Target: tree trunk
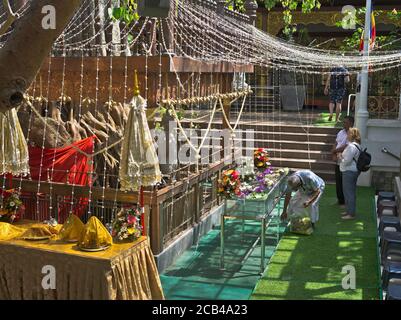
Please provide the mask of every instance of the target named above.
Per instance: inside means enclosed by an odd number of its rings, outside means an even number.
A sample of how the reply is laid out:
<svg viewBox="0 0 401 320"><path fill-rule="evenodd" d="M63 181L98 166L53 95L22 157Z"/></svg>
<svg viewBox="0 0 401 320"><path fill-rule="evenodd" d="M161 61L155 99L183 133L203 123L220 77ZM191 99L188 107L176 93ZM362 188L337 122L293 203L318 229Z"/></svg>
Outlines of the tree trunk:
<svg viewBox="0 0 401 320"><path fill-rule="evenodd" d="M105 0L98 0L99 19L100 37L99 41L101 45L101 55L103 56L107 56L106 43L106 36L105 31L107 24L106 26L107 21L106 16Z"/></svg>
<svg viewBox="0 0 401 320"><path fill-rule="evenodd" d="M113 56L120 56L121 54L121 38L120 25L120 21L113 21L112 24L112 48ZM120 0L111 0L112 8L116 8L120 7Z"/></svg>
<svg viewBox="0 0 401 320"><path fill-rule="evenodd" d="M90 45L93 46L97 45L96 44L96 37L95 39L96 31L95 25L96 13L96 7L95 0L91 0L89 4L89 10L88 14L91 16L90 31L90 38L92 38L91 42L90 40ZM92 56L96 56L96 49L94 49L90 51L90 55Z"/></svg>
<svg viewBox="0 0 401 320"><path fill-rule="evenodd" d="M23 100L24 93L31 84L40 68L44 60L51 50L52 46L54 42L64 29L76 10L83 0L36 0L31 2L29 9L24 16L15 22L14 29L0 51L0 111L4 112L13 108L20 106ZM55 7L56 11L56 29L42 29L42 19L46 16L42 12L42 8L47 5L51 5Z"/></svg>

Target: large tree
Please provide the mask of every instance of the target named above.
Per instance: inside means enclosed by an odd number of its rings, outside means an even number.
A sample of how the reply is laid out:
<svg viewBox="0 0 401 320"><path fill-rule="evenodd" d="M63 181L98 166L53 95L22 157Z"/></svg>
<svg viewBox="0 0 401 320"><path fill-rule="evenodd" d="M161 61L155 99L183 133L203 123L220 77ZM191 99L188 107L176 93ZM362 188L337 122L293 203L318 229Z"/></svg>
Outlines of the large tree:
<svg viewBox="0 0 401 320"><path fill-rule="evenodd" d="M54 41L58 38L77 9L83 0L31 0L28 9L22 17L16 20L10 27L12 30L4 44L0 49L0 111L3 112L18 106L22 103L25 92L30 86L41 66L44 60L51 50ZM55 8L55 29L47 29L43 28L43 19L46 19L49 12L45 10L47 5ZM9 5L7 0L3 0L3 5L6 9ZM10 10L8 22L12 20L12 13Z"/></svg>

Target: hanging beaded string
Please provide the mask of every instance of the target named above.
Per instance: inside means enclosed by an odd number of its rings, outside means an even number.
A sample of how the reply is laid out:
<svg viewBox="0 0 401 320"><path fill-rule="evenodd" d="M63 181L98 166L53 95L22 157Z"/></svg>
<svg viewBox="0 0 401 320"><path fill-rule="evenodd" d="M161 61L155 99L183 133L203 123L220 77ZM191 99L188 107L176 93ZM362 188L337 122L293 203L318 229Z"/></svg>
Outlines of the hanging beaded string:
<svg viewBox="0 0 401 320"><path fill-rule="evenodd" d="M270 42L271 42L272 38L278 45L279 46L285 46L284 50L287 50L288 48L293 49L293 47L292 46L277 40L272 37L271 37L256 29L252 29L252 34L260 36L261 34L264 38L268 38ZM196 8L196 6L191 6L190 8L188 5L185 9L185 17L187 21L187 23L191 23L192 24L199 21L194 20L196 21L189 22L189 13L191 9L196 11L198 13L196 14L202 13L201 7ZM305 66L305 61L307 61L311 62L311 65L314 66L321 61L325 61L328 59L315 59L318 57L314 57L304 61L303 63ZM355 65L356 67L358 63L361 64L366 64L366 60L365 62L361 61L361 57L355 56L356 57L348 56L346 57L350 59L352 58L354 61L351 60L352 64L356 60ZM333 58L331 55L332 61L333 63L337 64L344 59L334 56ZM286 57L284 54L285 59L290 62L290 58L294 60L292 56L295 54L291 51L291 57ZM303 49L306 52L302 52L300 53L310 54L310 48L306 51L304 46ZM232 25L230 29L234 30L238 29L237 26ZM220 17L218 22L222 21L227 20L223 17ZM213 12L209 10L208 15L212 16ZM394 59L395 55L391 56L390 54L389 59ZM271 43L267 46L268 50L271 47ZM295 49L299 50L299 47L295 46ZM257 44L257 40L253 39L255 43L256 44ZM265 45L264 51L266 51L266 47ZM266 43L266 41L268 39L264 39ZM252 42L248 43L252 45ZM313 51L312 54L316 54ZM282 66L286 68L286 65ZM382 60L383 59L379 59L378 61ZM252 28L250 27L248 26L248 28ZM191 49L195 49L197 48L193 48ZM298 54L298 52L295 53ZM276 45L275 48L277 47ZM259 61L254 61L257 62ZM387 60L386 63L388 62Z"/></svg>
<svg viewBox="0 0 401 320"><path fill-rule="evenodd" d="M25 16L26 13L28 12L29 6L28 7L29 2L27 1L14 13L15 17L14 24L16 20L20 19ZM7 39L10 34L11 34L13 29L12 28L8 28L11 29L1 34L0 35L0 48L5 41L2 39ZM7 21L5 21L1 22L1 20L5 20L7 19L6 15L8 15L8 12L3 7L4 12L0 15L0 25L1 25Z"/></svg>
<svg viewBox="0 0 401 320"><path fill-rule="evenodd" d="M148 49L146 44L144 44L145 52L145 98L147 102L149 98L148 93L149 95L148 80L148 55L149 57ZM149 47L150 49L150 46Z"/></svg>
<svg viewBox="0 0 401 320"><path fill-rule="evenodd" d="M71 42L66 46L62 43L56 42L55 45L56 49L60 47L64 49L68 52L71 52L84 50L86 52L91 52L95 49L98 50L104 48L109 51L110 51L113 46L112 40L106 43L102 44L93 44L93 41L99 37L102 32L107 32L113 26L109 23L106 27L99 30L96 34L89 38L81 41ZM148 18L145 18L145 21L142 25L136 37L130 42L129 47L131 50L137 43L144 31ZM139 24L138 20L129 26L126 25L122 31L122 33L125 33L125 36L121 38L121 41L126 40L126 38ZM121 49L113 48L113 52L116 54L120 54L124 53L125 47L119 48Z"/></svg>
<svg viewBox="0 0 401 320"><path fill-rule="evenodd" d="M101 208L101 220L105 219L104 218L105 206L105 196L106 184L108 184L106 177L107 175L107 165L106 158L104 162L103 175L102 195L101 198L102 198L101 203L102 203ZM113 102L113 54L114 53L110 52L110 59L109 80L109 97L108 102L110 106ZM107 135L105 143L106 147L106 149L109 143L109 133L110 131L108 125L106 128L106 135Z"/></svg>
<svg viewBox="0 0 401 320"><path fill-rule="evenodd" d="M304 123L300 108L297 108L297 113L299 122L303 131L306 135L306 139L308 151L307 153L309 162L308 162L310 171L312 168L310 144L310 127L311 123L309 123L308 114L306 116L306 120L304 125ZM295 88L296 98L296 105L298 105L298 101L299 103L301 97L299 96L298 89L298 82L297 84L298 78L298 74L294 71ZM303 74L299 74L302 78L302 88L305 88L305 86Z"/></svg>
<svg viewBox="0 0 401 320"><path fill-rule="evenodd" d="M37 186L36 203L35 220L41 220L44 218L40 213L40 192L43 162L45 145L48 122L46 120L44 123L43 136L41 150L41 156L39 168L39 172ZM49 99L50 91L51 75L52 59L51 55L49 55L48 60L48 69L47 84L45 105L46 105L44 112L45 110L45 117L48 117L49 109L49 103L50 103Z"/></svg>
<svg viewBox="0 0 401 320"><path fill-rule="evenodd" d="M361 67L371 64L373 71L383 70L401 65L401 53L396 51L373 52L369 58L361 57L358 52L342 56L340 51L328 50L302 46L286 42L269 35L256 28L245 23L239 22L230 17L217 15L215 11L196 3L190 3L178 1L176 7L176 15L171 15L167 21L180 33L180 44L173 38L178 51L184 54L186 50L180 46L188 47L195 55L191 58L204 61L211 61L244 62L244 53L247 58L247 63L266 66L274 65L282 69L301 69L309 73L323 73L322 69L342 64L353 72L358 72ZM93 15L89 15L79 22L79 17L83 15L89 3L84 2L82 8L72 20L67 30L68 39L87 26L94 22ZM78 42L73 42L68 45L68 50L91 43L88 38ZM205 34L201 33L207 27L212 31ZM56 43L56 49L61 44L60 37ZM237 48L232 46L233 42L238 43ZM191 29L191 37L186 36ZM93 47L85 50L93 50ZM211 45L204 45L206 43Z"/></svg>
<svg viewBox="0 0 401 320"><path fill-rule="evenodd" d="M29 97L32 101L35 101L36 97L37 77L35 77L35 79L32 85L32 95L33 96ZM21 193L22 185L22 181L25 175L21 174L20 175L18 188L17 186L18 193ZM27 136L26 141L27 139L27 145L29 145L29 140L31 124L31 117L29 117L28 124L28 129ZM0 173L3 175L2 190L6 189L5 183L6 184L7 173L5 172ZM40 92L40 96L42 96L42 81L40 77ZM3 204L3 194L1 194L0 197L0 202L2 206ZM3 168L6 168L5 164L5 160L3 157ZM2 134L3 140L5 136L3 131ZM13 188L13 183L8 187ZM4 131L4 126L2 126L2 127ZM4 144L4 139L3 141L3 146Z"/></svg>
<svg viewBox="0 0 401 320"><path fill-rule="evenodd" d="M279 90L282 90L281 89L281 73L279 69L277 80L278 80L277 86L278 84ZM280 125L281 126L281 122L282 118L281 108L278 108L278 118ZM282 140L281 141L282 138L281 128L280 126L279 131L279 138L281 142ZM280 159L279 166L281 166L281 161ZM281 97L280 98L280 102L282 102L281 99ZM280 147L280 153L281 151L281 145ZM280 95L281 95L281 91L280 91ZM273 127L274 129L274 126ZM281 153L280 154L281 156ZM280 158L281 160L281 157Z"/></svg>
<svg viewBox="0 0 401 320"><path fill-rule="evenodd" d="M45 101L43 95L43 88L42 77L39 73L39 96L40 97L36 98L36 87L37 77L35 77L35 80L33 86L32 97L27 97L30 98L34 101L37 100L39 104L41 109L42 109L43 103ZM29 148L30 142L31 131L32 125L32 121L33 115L29 113L29 117L28 124L26 141ZM20 193L22 189L22 183L24 176L21 174L20 176L18 189ZM27 110L24 111L27 112Z"/></svg>
<svg viewBox="0 0 401 320"><path fill-rule="evenodd" d="M127 87L128 69L128 55L125 55L124 73L124 95L123 102L124 104L127 103Z"/></svg>
<svg viewBox="0 0 401 320"><path fill-rule="evenodd" d="M94 159L93 157L89 159L88 163L90 167L89 178L89 185L88 206L88 212L87 214L89 219L92 215L93 190L92 192L92 190L94 182ZM98 114L98 107L99 85L99 55L97 55L96 60L96 70L95 91L95 110L94 112L96 117ZM93 143L92 152L93 154L95 151L95 143Z"/></svg>
<svg viewBox="0 0 401 320"><path fill-rule="evenodd" d="M80 79L79 100L78 113L78 117L79 121L81 119L82 111L83 91L84 77L84 53L82 50L81 55L81 60ZM77 172L77 161L78 153L75 153L74 158L74 165L75 171L69 173L73 174L72 183L71 194L70 209L70 213L73 213L74 203L75 188L75 184L77 173L80 174L85 174L82 172ZM67 184L69 184L70 183L69 178L67 175ZM72 110L70 110L71 113L74 109L74 105L71 105ZM73 123L71 123L71 127L72 126L76 125ZM69 119L70 121L74 121L74 119Z"/></svg>
<svg viewBox="0 0 401 320"><path fill-rule="evenodd" d="M55 147L54 150L51 168L50 173L50 178L49 176L49 172L47 171L49 186L49 204L50 220L53 218L52 213L53 208L53 204L56 203L58 206L57 202L53 202L53 184L54 172L56 157L57 147ZM65 81L66 61L66 57L64 54L63 58L62 81L61 89L60 106L60 115L61 113L62 107L67 101L67 97L64 95L65 91ZM58 145L60 133L59 132L61 125L60 121L57 121L57 126L55 138L55 146L57 146ZM68 171L67 174L68 176Z"/></svg>
<svg viewBox="0 0 401 320"><path fill-rule="evenodd" d="M314 66L312 67L322 68L322 64L318 63L314 63L312 60L312 55L309 56L308 61L301 66L296 66L287 61L291 58L293 59L298 53L298 51L302 51L302 55L306 55L305 49L298 46L291 46L282 43L273 38L273 40L269 43L268 52L261 60L260 53L256 51L260 49L251 50L247 50L247 51L240 49L238 53L232 52L226 54L223 50L219 51L217 48L225 47L228 41L227 38L220 38L224 40L219 47L215 46L208 46L202 45L202 50L192 50L196 55L196 57L189 55L187 56L200 61L220 61L220 59L226 61L232 61L232 63L239 63L244 61L242 57L242 61L239 57L243 54L250 55L247 62L251 63L251 61L266 68L271 65L284 70L302 70L308 66ZM185 42L183 43L189 46L193 45L198 44L197 36L190 37L186 37L185 34L186 30L184 29L192 22L196 22L196 25L199 25L198 19L193 18L197 16L206 21L210 22L210 18L207 16L212 12L209 10L201 10L197 13L197 9L202 7L196 7L195 9L189 10L189 5L185 4L180 5L180 11L182 14L181 18L184 19L184 17L190 17L181 29L183 35L180 39ZM244 32L252 29L247 28L240 26L235 28L232 21L227 18L222 18L220 23L224 24L226 29L232 28L234 35L236 32L240 36L239 38L241 43L250 43L252 39L256 39L255 44L259 49L263 43L268 43L269 39L265 35L258 32L255 32L254 38L251 37ZM388 55L389 56L385 58L389 61L382 65L386 68L391 65L401 65L395 60L396 54L392 56ZM347 57L348 60L347 63L351 64L351 62L356 66L359 64L366 63L366 61L362 62L361 61L360 57ZM275 62L266 62L273 57L273 53L278 54L281 52L286 52L285 59L277 60L271 60ZM311 53L315 58L318 54L320 57L324 57L325 51L312 50ZM280 141L281 139L281 112L282 111L278 110ZM273 51L271 48L277 41L279 45L277 51ZM209 42L209 38L205 38L202 44L207 43L215 43L219 41ZM146 87L145 89L147 93L147 62L146 65L146 77L145 79ZM338 59L334 60L330 60L330 63L338 62ZM273 123L274 121L275 114L274 110L272 114L273 118ZM310 158L309 141L308 143L308 153ZM162 91L161 88L161 83L159 87L160 96ZM38 193L40 189L40 178L39 180ZM191 109L195 105L191 101ZM309 120L307 119L306 128L309 124ZM173 25L175 26L178 20L175 20ZM218 38L220 35L220 30L216 37ZM256 115L257 109L255 106L254 110ZM317 70L316 73L321 73L321 70ZM216 24L211 23L210 26L215 26ZM196 32L200 34L200 30L195 30ZM280 152L280 160L281 158L281 148L279 148ZM126 92L124 95L124 101L126 98ZM309 134L310 133L306 132L308 137L309 140ZM215 15L209 15L209 17L213 17ZM146 59L148 59L147 52L146 53ZM287 55L288 51L292 55ZM161 58L160 60L160 70L161 68ZM69 35L74 34L70 31ZM275 129L273 125L273 134ZM102 187L105 188L105 182ZM187 12L191 12L192 16ZM83 43L79 43L80 47ZM82 48L82 52L86 51ZM77 50L77 47L72 49ZM54 171L54 166L53 168L52 175ZM177 47L183 46L182 44ZM179 31L179 28L175 29ZM161 71L160 73L160 79L161 77ZM178 75L176 79L179 79ZM42 159L43 157L43 151L42 153ZM191 80L193 83L193 78ZM201 94L196 94L199 96ZM277 76L280 78L280 75ZM298 91L297 96L298 98ZM256 101L255 104L256 107ZM45 127L46 130L46 124ZM45 140L45 134L44 137Z"/></svg>
<svg viewBox="0 0 401 320"><path fill-rule="evenodd" d="M90 42L96 36L100 35L100 31L91 37L79 41L73 42L72 40L78 36L76 35L82 34L85 29L90 27L92 24L96 24L97 20L102 12L98 11L98 16L87 15L86 12L89 6L90 0L83 3L74 16L67 25L63 32L62 36L55 40L54 48L65 47L64 43L67 43L67 46L74 46L78 49L79 45ZM108 0L107 5L110 4L110 0ZM86 17L82 18L83 14ZM110 28L110 25L106 27Z"/></svg>

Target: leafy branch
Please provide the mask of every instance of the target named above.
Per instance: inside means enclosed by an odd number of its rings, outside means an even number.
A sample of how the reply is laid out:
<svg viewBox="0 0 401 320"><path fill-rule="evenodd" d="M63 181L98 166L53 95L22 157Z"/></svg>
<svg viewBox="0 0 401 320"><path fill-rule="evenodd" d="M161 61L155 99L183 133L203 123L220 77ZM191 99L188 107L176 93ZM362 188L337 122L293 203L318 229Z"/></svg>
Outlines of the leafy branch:
<svg viewBox="0 0 401 320"><path fill-rule="evenodd" d="M110 18L116 21L120 21L124 22L128 25L129 25L134 22L139 20L139 16L137 10L137 1L135 0L121 0L120 5L119 7L109 8L108 11Z"/></svg>
<svg viewBox="0 0 401 320"><path fill-rule="evenodd" d="M296 25L293 21L293 12L297 10L297 9L301 9L301 13L309 13L315 10L320 9L321 5L320 0L264 0L263 2L265 7L270 10L277 6L281 5L283 9L283 16L284 26L283 33L285 36L289 36L296 32Z"/></svg>
<svg viewBox="0 0 401 320"><path fill-rule="evenodd" d="M355 17L355 23L356 27L352 35L344 39L340 49L346 51L353 51L358 50L361 37L364 30L364 25L366 9L367 8L363 7L356 10ZM395 28L386 35L378 35L376 38L376 46L375 50L401 50L401 41L397 41L401 36L401 28ZM383 17L386 16L392 21L396 22L397 20L401 19L401 13L395 9L390 12L385 12L382 10L375 10L374 12L376 23ZM342 28L342 21L338 21L335 25Z"/></svg>

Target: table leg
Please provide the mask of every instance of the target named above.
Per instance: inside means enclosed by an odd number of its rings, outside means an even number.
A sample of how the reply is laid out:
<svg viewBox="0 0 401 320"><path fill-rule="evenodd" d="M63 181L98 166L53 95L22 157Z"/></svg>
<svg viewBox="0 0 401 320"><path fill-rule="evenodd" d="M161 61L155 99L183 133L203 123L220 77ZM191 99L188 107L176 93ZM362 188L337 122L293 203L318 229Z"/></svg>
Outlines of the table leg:
<svg viewBox="0 0 401 320"><path fill-rule="evenodd" d="M225 219L224 218L224 214L221 214L221 224L220 243L220 266L223 271L224 269L224 245L225 247L224 238L224 223Z"/></svg>
<svg viewBox="0 0 401 320"><path fill-rule="evenodd" d="M241 238L242 243L244 240L244 234L245 230L244 225L244 219L241 219L242 223L242 227Z"/></svg>
<svg viewBox="0 0 401 320"><path fill-rule="evenodd" d="M266 221L264 217L261 221L261 267L261 274L263 274L264 270L265 251L265 237Z"/></svg>

